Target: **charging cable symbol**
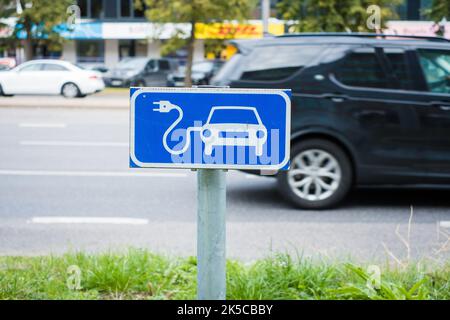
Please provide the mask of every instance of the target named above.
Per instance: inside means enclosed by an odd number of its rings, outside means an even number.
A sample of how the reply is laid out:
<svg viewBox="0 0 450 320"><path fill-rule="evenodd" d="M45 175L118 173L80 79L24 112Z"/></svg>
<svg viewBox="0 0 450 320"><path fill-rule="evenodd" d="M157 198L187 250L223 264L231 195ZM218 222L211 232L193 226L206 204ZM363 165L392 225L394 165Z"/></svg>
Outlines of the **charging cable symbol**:
<svg viewBox="0 0 450 320"><path fill-rule="evenodd" d="M183 154L189 148L191 141L191 132L200 131L200 137L205 145L205 149L204 153L208 156L212 154L213 147L218 146L244 146L255 147L255 154L262 157L263 151L263 147L267 141L267 129L262 122L256 108L244 106L215 106L211 109L206 123L201 127L188 127L186 130L185 140L186 140L184 147L180 150L174 150L168 146L167 141L169 133L183 120L183 112L182 108L168 101L152 102L160 107L152 110L162 113L167 113L174 109L178 111L179 115L175 121L168 127L163 136L163 145L167 152L173 155ZM236 112L240 115L237 120L228 118L225 122L217 120L218 115L224 115L231 114ZM247 121L242 121L243 118L247 118Z"/></svg>
<svg viewBox="0 0 450 320"><path fill-rule="evenodd" d="M173 155L178 155L182 154L186 152L190 145L191 136L191 132L197 131L201 131L201 127L189 127L186 129L186 133L185 137L186 141L184 147L179 150L174 150L168 146L167 141L169 133L182 121L184 114L182 108L168 101L162 101L152 103L160 107L152 110L161 113L169 113L170 111L175 109L179 112L179 116L177 118L168 128L165 132L162 139L163 145L166 151Z"/></svg>

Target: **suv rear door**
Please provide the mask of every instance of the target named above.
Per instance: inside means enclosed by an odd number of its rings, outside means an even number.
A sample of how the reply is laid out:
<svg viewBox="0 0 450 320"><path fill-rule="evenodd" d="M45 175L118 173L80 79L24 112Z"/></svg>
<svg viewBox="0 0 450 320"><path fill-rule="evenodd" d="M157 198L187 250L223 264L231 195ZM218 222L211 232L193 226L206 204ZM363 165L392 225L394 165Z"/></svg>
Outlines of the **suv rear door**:
<svg viewBox="0 0 450 320"><path fill-rule="evenodd" d="M427 49L423 48L411 52L411 60L413 64L413 68L418 71L416 79L415 90L415 99L422 105L417 110L417 119L421 129L423 141L422 151L427 161L424 163L430 175L446 179L450 179L450 50L438 49Z"/></svg>
<svg viewBox="0 0 450 320"><path fill-rule="evenodd" d="M412 68L408 50L399 46L385 47L370 46L366 45L354 49L338 62L334 64L330 78L336 87L336 93L331 96L331 100L335 103L336 110L341 110L350 116L349 121L359 128L360 137L356 140L359 160L359 166L362 171L362 177L370 177L368 181L379 183L422 183L428 175L425 164L428 156L422 152L427 143L417 113L425 106L412 91L414 87Z"/></svg>

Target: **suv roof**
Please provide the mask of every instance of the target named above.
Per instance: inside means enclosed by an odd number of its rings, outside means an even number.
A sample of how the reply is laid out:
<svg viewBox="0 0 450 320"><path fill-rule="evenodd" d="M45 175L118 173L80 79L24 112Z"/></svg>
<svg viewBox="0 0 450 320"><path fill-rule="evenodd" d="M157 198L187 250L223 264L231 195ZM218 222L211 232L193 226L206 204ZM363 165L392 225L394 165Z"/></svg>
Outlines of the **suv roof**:
<svg viewBox="0 0 450 320"><path fill-rule="evenodd" d="M354 33L332 32L326 33L290 33L278 36L278 38L283 37L340 37L345 36L343 37L365 38L388 39L401 39L418 40L437 41L450 42L450 40L443 37L437 36L428 36L406 35L394 35L390 34L368 33Z"/></svg>
<svg viewBox="0 0 450 320"><path fill-rule="evenodd" d="M237 45L238 48L243 49L261 45L286 44L306 43L325 44L357 44L398 45L405 46L426 47L449 48L450 44L450 40L442 37L434 37L399 35L392 35L368 33L295 33L293 34L287 34L280 36L272 36L261 39L253 40L235 40L230 42Z"/></svg>

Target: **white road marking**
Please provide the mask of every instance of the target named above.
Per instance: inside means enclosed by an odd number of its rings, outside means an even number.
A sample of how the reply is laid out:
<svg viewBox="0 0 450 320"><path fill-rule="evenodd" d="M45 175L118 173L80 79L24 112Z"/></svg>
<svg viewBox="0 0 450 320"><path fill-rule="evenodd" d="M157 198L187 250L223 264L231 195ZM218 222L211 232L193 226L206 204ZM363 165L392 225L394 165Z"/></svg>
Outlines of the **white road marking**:
<svg viewBox="0 0 450 320"><path fill-rule="evenodd" d="M176 177L180 178L187 177L187 173L163 172L151 172L115 171L57 171L35 170L0 170L0 175L27 176L70 176L93 177Z"/></svg>
<svg viewBox="0 0 450 320"><path fill-rule="evenodd" d="M261 178L261 176L253 174L245 174L245 178L248 179L254 179Z"/></svg>
<svg viewBox="0 0 450 320"><path fill-rule="evenodd" d="M20 141L20 145L33 146L67 146L88 147L128 147L130 143L126 142L101 142L79 141L38 141L32 140L34 141Z"/></svg>
<svg viewBox="0 0 450 320"><path fill-rule="evenodd" d="M439 225L441 226L439 227L446 228L450 228L450 221L440 221Z"/></svg>
<svg viewBox="0 0 450 320"><path fill-rule="evenodd" d="M65 128L67 125L64 123L19 123L18 125L19 127L28 128Z"/></svg>
<svg viewBox="0 0 450 320"><path fill-rule="evenodd" d="M132 225L145 225L149 223L148 219L131 218L117 217L61 217L56 216L52 217L34 217L30 220L27 221L27 223L42 224L110 224L125 225L123 224Z"/></svg>

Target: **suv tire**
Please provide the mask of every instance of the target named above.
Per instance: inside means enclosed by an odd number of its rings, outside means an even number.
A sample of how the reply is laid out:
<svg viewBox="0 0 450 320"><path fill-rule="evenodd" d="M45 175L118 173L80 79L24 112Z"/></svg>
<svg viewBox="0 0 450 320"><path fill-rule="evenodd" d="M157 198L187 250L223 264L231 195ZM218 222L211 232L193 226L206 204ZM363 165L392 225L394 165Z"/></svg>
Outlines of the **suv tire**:
<svg viewBox="0 0 450 320"><path fill-rule="evenodd" d="M307 209L326 209L337 205L348 193L352 185L353 178L353 174L350 160L346 153L337 145L325 139L308 139L294 145L291 150L291 168L287 171L280 172L277 177L280 193L287 199L300 208Z"/></svg>

